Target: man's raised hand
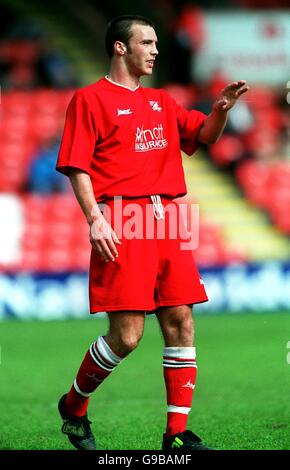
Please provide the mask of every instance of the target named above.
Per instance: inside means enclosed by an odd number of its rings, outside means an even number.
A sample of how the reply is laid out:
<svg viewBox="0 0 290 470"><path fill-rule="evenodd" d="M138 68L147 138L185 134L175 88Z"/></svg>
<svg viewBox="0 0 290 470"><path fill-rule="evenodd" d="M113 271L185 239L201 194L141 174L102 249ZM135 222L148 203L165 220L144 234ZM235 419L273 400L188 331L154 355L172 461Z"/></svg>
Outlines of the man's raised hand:
<svg viewBox="0 0 290 470"><path fill-rule="evenodd" d="M228 111L234 106L241 95L245 93L249 90L249 86L247 85L245 80L238 80L240 81L233 82L229 84L221 91L219 95L216 99L213 105L213 109L216 111Z"/></svg>

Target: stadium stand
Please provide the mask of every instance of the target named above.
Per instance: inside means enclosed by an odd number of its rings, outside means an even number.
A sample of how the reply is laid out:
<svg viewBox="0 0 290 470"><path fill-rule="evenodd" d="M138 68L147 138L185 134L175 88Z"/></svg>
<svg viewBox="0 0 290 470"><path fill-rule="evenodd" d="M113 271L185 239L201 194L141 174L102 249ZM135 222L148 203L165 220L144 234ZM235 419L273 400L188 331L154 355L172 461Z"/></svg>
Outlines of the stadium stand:
<svg viewBox="0 0 290 470"><path fill-rule="evenodd" d="M13 224L18 223L17 235L13 242L7 237L5 244L9 248L0 260L1 270L48 271L87 270L90 249L87 226L69 187L47 179L57 152L53 145L61 136L66 108L74 90L69 79L65 88L58 82L44 86L43 77L35 66L44 50L38 41L23 38L19 31L12 37L6 37L0 42L1 72L8 72L4 65L9 63L18 80L10 82L2 94L0 126L0 191L2 207L15 207L15 215ZM187 201L199 203L201 216L199 245L196 252L197 264L205 267L273 258L283 259L289 255L290 225L288 211L290 200L290 170L289 161L282 157L283 151L279 146L281 142L289 146L289 137L286 132L288 122L285 109L281 105L277 91L264 87L253 89L255 99L241 105L235 114L231 116L226 132L217 144L210 147L209 154L204 148L195 159L183 157L189 192ZM69 43L71 57L81 76L84 72L86 83L97 79L101 66L97 65L94 71L88 55L84 55L81 46L71 47L75 42L72 33L75 21L70 14L68 24L62 29L60 21L57 17L57 8L50 16L49 7L41 10L29 3L25 7L15 0L14 4L42 24L50 20L56 33L56 43L64 45ZM207 113L209 104L227 79L219 70L205 87L170 82L166 87L179 103L186 107L196 106ZM30 82L24 80L22 65L30 69ZM41 154L44 146L48 146L50 150ZM14 246L16 255L12 253L10 246ZM44 165L45 157L48 163Z"/></svg>

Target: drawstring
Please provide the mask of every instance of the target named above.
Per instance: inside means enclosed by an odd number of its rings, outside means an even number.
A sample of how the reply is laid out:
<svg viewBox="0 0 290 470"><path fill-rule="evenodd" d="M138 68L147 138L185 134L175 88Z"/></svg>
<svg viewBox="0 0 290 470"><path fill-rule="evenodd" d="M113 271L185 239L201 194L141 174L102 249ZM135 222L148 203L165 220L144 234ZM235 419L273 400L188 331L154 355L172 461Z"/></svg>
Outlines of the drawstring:
<svg viewBox="0 0 290 470"><path fill-rule="evenodd" d="M159 195L153 195L149 197L151 198L153 205L153 210L155 218L158 220L164 219L164 208L162 204L161 199Z"/></svg>

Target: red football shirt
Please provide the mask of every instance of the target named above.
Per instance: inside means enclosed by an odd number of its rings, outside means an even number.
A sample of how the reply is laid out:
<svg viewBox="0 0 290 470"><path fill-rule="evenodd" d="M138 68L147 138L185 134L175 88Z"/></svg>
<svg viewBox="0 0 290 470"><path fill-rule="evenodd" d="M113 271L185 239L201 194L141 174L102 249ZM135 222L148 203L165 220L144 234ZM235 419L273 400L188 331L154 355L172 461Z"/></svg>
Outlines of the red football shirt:
<svg viewBox="0 0 290 470"><path fill-rule="evenodd" d="M100 201L108 197L119 196L137 197L157 194L175 197L187 194L181 155L181 149L189 155L194 153L198 146L196 138L198 131L206 116L198 111L188 111L177 105L173 98L164 90L138 87L134 90L112 82L105 77L97 82L77 91L74 95L68 107L63 135L57 163L57 170L67 175L70 167L78 168L90 174L96 199Z"/></svg>

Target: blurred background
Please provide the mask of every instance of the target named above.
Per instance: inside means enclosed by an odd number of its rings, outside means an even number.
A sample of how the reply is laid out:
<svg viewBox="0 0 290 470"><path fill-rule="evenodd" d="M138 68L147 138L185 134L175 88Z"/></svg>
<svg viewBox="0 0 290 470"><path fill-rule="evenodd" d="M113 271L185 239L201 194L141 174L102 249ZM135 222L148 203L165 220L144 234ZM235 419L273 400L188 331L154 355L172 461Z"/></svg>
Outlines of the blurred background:
<svg viewBox="0 0 290 470"><path fill-rule="evenodd" d="M86 317L88 313L87 276L90 249L87 226L66 178L54 171L67 105L75 89L96 81L109 71L104 48L104 34L107 22L118 14L133 13L149 16L155 23L159 38L160 55L150 85L167 89L181 105L208 113L217 94L231 80L246 79L251 89L231 112L226 130L219 142L209 147L201 148L194 158L184 157L189 200L200 205L200 241L195 255L209 292L210 302L197 308L202 312L286 310L290 307L290 72L290 14L288 0L210 0L199 2L167 0L112 1L102 3L88 0L38 2L27 0L1 0L0 71L1 95L0 120L0 318L34 318L51 319L71 317Z"/></svg>

